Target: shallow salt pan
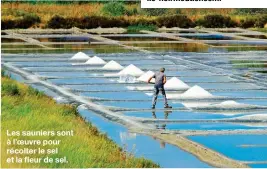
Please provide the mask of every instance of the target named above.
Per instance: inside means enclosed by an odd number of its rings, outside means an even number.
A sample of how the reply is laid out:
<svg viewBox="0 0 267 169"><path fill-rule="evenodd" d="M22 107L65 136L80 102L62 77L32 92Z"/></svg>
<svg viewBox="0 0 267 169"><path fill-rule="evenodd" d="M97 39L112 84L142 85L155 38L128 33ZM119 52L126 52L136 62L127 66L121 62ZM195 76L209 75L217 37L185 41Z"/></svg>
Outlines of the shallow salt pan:
<svg viewBox="0 0 267 169"><path fill-rule="evenodd" d="M105 65L101 68L103 69L108 70L122 70L124 67L120 65L120 64L113 60L110 61Z"/></svg>
<svg viewBox="0 0 267 169"><path fill-rule="evenodd" d="M127 86L126 88L129 90L138 90L143 91L148 90L152 90L155 88L152 86Z"/></svg>
<svg viewBox="0 0 267 169"><path fill-rule="evenodd" d="M136 78L134 76L130 75L120 75L119 79L117 81L120 83L135 83L136 82Z"/></svg>
<svg viewBox="0 0 267 169"><path fill-rule="evenodd" d="M90 57L84 53L82 52L78 52L78 53L74 55L74 56L69 59L71 60L86 60L90 59Z"/></svg>
<svg viewBox="0 0 267 169"><path fill-rule="evenodd" d="M118 75L129 75L137 77L135 76L140 76L145 73L140 69L134 65L132 64L128 66L119 72Z"/></svg>
<svg viewBox="0 0 267 169"><path fill-rule="evenodd" d="M96 56L92 57L94 58L90 58L86 63L85 61L85 64L94 65L102 65L107 63L102 59Z"/></svg>

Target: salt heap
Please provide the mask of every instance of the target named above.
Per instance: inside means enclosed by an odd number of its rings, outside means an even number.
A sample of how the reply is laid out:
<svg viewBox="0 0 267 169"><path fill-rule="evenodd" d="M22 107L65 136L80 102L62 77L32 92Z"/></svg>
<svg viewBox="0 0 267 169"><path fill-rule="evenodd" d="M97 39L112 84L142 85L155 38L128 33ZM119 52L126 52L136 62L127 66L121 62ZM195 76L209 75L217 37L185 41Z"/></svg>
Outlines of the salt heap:
<svg viewBox="0 0 267 169"><path fill-rule="evenodd" d="M218 104L214 104L209 107L218 108L228 108L226 109L232 108L237 109L238 107L238 109L242 108L246 109L244 108L255 108L259 106L253 105L240 103L234 102L236 101L228 100L230 101L225 101Z"/></svg>
<svg viewBox="0 0 267 169"><path fill-rule="evenodd" d="M85 64L96 65L102 65L107 63L102 59L96 56L92 57L94 58L90 58L86 63L85 61Z"/></svg>
<svg viewBox="0 0 267 169"><path fill-rule="evenodd" d="M204 89L199 86L196 85L192 87L182 94L181 95L182 97L189 98L208 98L213 97L213 95Z"/></svg>
<svg viewBox="0 0 267 169"><path fill-rule="evenodd" d="M190 87L182 81L175 77L172 77L172 78L168 80L164 86L165 89L187 89Z"/></svg>
<svg viewBox="0 0 267 169"><path fill-rule="evenodd" d="M220 103L218 103L207 105L203 105L195 107L193 108L210 109L249 109L260 108L264 108L264 107L256 105L252 105L248 104L238 103L234 101L230 100L226 101L224 101Z"/></svg>
<svg viewBox="0 0 267 169"><path fill-rule="evenodd" d="M145 73L140 69L134 65L132 64L128 66L119 72L118 75L129 75L136 76L140 76Z"/></svg>
<svg viewBox="0 0 267 169"><path fill-rule="evenodd" d="M251 120L265 120L266 122L267 118L267 114L254 114L250 115L246 115L239 117L233 119Z"/></svg>
<svg viewBox="0 0 267 169"><path fill-rule="evenodd" d="M140 81L144 82L148 82L148 79L154 75L155 73L152 71L147 71L146 73L140 76L137 80ZM152 81L150 82L155 83L155 79L154 78L150 80Z"/></svg>
<svg viewBox="0 0 267 169"><path fill-rule="evenodd" d="M72 58L71 56L70 60L86 60L90 59L90 57L84 53L83 52L80 52L76 53Z"/></svg>
<svg viewBox="0 0 267 169"><path fill-rule="evenodd" d="M234 107L239 106L244 104L241 104L234 101L230 100L231 101L226 101L222 102L219 104L217 105L225 106L230 107L228 106Z"/></svg>
<svg viewBox="0 0 267 169"><path fill-rule="evenodd" d="M110 61L102 67L104 68L102 69L111 70L122 70L124 67L120 65L120 64L113 60Z"/></svg>

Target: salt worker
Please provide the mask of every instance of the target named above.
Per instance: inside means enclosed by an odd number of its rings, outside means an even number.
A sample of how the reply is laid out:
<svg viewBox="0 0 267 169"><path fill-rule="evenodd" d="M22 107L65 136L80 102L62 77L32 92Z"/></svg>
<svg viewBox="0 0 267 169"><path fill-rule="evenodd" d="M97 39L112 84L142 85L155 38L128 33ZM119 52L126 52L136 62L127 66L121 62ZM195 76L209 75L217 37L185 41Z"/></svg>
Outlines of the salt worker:
<svg viewBox="0 0 267 169"><path fill-rule="evenodd" d="M165 68L160 68L160 71L156 73L151 77L148 79L148 83L150 83L151 79L154 78L155 78L154 91L152 102L152 107L150 108L155 109L156 104L158 95L159 93L160 90L164 99L164 106L165 104L164 108L172 108L172 106L169 106L167 102L166 94L165 92L164 85L166 82L166 75L164 74L165 70Z"/></svg>

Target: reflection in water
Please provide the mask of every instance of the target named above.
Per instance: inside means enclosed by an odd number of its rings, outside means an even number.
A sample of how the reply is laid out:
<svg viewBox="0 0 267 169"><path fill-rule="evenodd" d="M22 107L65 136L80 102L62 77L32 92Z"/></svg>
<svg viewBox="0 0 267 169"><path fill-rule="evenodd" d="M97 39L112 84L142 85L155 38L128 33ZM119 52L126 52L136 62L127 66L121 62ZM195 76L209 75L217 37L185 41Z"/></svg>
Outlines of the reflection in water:
<svg viewBox="0 0 267 169"><path fill-rule="evenodd" d="M128 44L131 45L145 49L156 52L162 51L160 52L174 52L172 51L181 52L207 52L209 48L207 45L192 43L140 43L136 44Z"/></svg>
<svg viewBox="0 0 267 169"><path fill-rule="evenodd" d="M136 36L132 37L128 36L107 36L105 37L113 40L122 41L175 41L175 40L167 38L161 37L152 37Z"/></svg>
<svg viewBox="0 0 267 169"><path fill-rule="evenodd" d="M160 141L160 148L165 148L165 144L167 144L163 141Z"/></svg>
<svg viewBox="0 0 267 169"><path fill-rule="evenodd" d="M120 131L120 139L122 143L124 143L128 141L129 140L136 139L136 133L124 132Z"/></svg>
<svg viewBox="0 0 267 169"><path fill-rule="evenodd" d="M187 35L183 35L181 36L180 37L192 39L197 40L238 40L238 38L235 38L227 36L216 34L212 34L200 35L196 35L191 34Z"/></svg>
<svg viewBox="0 0 267 169"><path fill-rule="evenodd" d="M40 41L41 42L89 42L90 44L91 40L93 42L97 42L97 40L87 37L79 36L66 37L68 36L64 37L60 37L46 38L34 38Z"/></svg>
<svg viewBox="0 0 267 169"><path fill-rule="evenodd" d="M172 112L171 110L165 110L164 113L164 119L168 119L169 113L173 113ZM166 124L158 125L157 123L156 128L159 129L164 129L165 131L166 127ZM155 110L152 110L152 117L155 119L157 119L156 112Z"/></svg>
<svg viewBox="0 0 267 169"><path fill-rule="evenodd" d="M165 110L164 113L164 119L168 119L169 113L173 113L172 112L171 110ZM162 129L165 130L166 128L166 124L161 124L163 125L156 125L157 130L158 129ZM164 141L160 140L159 139L160 144L160 148L165 148L166 144ZM156 112L155 110L152 110L152 117L155 119L157 119ZM159 140L154 137L153 138L155 140Z"/></svg>

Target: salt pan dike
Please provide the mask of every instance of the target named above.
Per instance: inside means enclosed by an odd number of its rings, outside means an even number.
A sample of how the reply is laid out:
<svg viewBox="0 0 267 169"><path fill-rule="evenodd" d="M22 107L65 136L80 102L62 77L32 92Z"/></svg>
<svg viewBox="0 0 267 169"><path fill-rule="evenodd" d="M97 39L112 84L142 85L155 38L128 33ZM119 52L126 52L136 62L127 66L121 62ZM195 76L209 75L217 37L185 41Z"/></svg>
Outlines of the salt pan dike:
<svg viewBox="0 0 267 169"><path fill-rule="evenodd" d="M172 79L167 80L166 84L164 86L165 89L168 90L177 90L184 91L190 88L190 86L189 86L179 79L175 77L170 78ZM146 90L153 90L154 87L152 86L128 86L126 87L130 90L141 90L139 91ZM144 75L141 76L136 80L140 81L147 82L149 78L153 76L155 72L149 71L144 74ZM150 82L154 83L155 81L155 79L151 79L154 80ZM150 95L152 94L148 94L146 95Z"/></svg>
<svg viewBox="0 0 267 169"><path fill-rule="evenodd" d="M243 110L260 109L267 109L267 106L263 106L247 104L239 103L231 100L227 100L219 103L203 102L186 102L182 103L186 108L198 110Z"/></svg>
<svg viewBox="0 0 267 169"><path fill-rule="evenodd" d="M18 74L27 79L33 83L37 83L44 86L45 87L54 91L55 91L63 97L65 97L69 99L78 103L83 104L89 107L93 110L107 117L113 118L118 120L118 122L122 122L124 124L142 128L148 128L148 126L144 126L143 124L136 122L126 116L119 114L113 112L101 105L92 102L87 99L86 98L75 94L62 87L55 85L54 84L44 80L40 79L36 76L21 69L16 67L11 64L7 63L3 63L5 67L6 68Z"/></svg>
<svg viewBox="0 0 267 169"><path fill-rule="evenodd" d="M79 61L86 60L90 59L90 57L84 53L82 52L78 52L78 53L74 55L74 56L69 59L70 60L75 61Z"/></svg>

